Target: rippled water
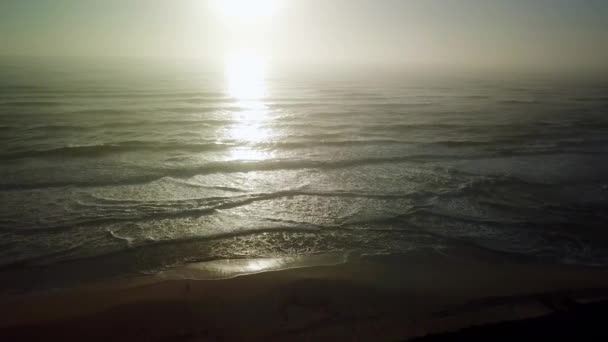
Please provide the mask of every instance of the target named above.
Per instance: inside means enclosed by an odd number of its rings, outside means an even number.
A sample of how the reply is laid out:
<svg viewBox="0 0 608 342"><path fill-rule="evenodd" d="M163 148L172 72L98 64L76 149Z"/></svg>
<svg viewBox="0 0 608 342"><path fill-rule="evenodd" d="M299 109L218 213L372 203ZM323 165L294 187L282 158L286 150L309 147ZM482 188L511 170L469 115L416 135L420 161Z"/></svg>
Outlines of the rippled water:
<svg viewBox="0 0 608 342"><path fill-rule="evenodd" d="M155 270L186 262L238 257L276 257L329 252L402 253L421 248L440 249L458 244L544 262L589 265L608 264L608 81L548 76L490 74L426 75L422 73L280 73L267 75L212 72L182 67L161 68L129 62L122 65L88 64L41 64L4 61L0 69L0 266L4 271L52 269L53 265L73 266L106 275Z"/></svg>

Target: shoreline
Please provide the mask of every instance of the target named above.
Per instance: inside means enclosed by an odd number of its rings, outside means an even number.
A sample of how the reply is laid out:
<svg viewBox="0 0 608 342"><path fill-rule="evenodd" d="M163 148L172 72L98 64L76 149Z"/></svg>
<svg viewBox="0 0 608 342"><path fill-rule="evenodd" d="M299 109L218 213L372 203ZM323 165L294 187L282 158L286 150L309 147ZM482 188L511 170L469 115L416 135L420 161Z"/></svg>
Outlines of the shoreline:
<svg viewBox="0 0 608 342"><path fill-rule="evenodd" d="M274 269L219 279L196 280L188 279L169 279L158 276L145 277L52 293L28 296L5 302L0 310L0 336L14 341L50 337L63 340L181 340L223 339L228 340L264 340L335 339L355 336L362 340L399 340L455 330L481 324L542 316L552 313L566 302L592 302L608 298L608 270L521 264L510 264L435 254L417 254L397 257L358 258L340 263ZM233 261L215 261L216 265L245 265L250 262L259 264L260 260L244 259ZM200 269L201 265L185 265L186 269ZM319 256L324 261L332 257Z"/></svg>

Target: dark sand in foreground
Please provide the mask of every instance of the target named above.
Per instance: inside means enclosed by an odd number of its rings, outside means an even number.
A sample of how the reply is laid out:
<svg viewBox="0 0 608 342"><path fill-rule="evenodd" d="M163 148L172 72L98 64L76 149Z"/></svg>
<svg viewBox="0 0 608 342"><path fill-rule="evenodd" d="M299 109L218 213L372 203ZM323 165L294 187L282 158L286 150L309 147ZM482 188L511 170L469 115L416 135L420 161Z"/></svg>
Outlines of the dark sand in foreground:
<svg viewBox="0 0 608 342"><path fill-rule="evenodd" d="M0 311L0 341L30 340L147 341L269 340L397 340L454 330L478 324L540 316L552 313L572 302L582 303L608 298L608 270L520 264L509 264L464 256L448 256L434 253L395 257L355 259L340 264L283 269L216 280L159 280L159 276L100 287L66 291L60 293L31 295L4 302ZM183 274L193 276L186 269Z"/></svg>

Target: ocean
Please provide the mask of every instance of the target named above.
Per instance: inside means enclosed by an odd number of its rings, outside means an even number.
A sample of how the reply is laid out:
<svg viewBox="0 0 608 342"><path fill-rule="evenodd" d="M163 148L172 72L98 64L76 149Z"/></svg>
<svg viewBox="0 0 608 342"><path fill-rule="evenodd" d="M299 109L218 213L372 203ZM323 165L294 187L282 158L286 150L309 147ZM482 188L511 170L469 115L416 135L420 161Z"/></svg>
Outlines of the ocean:
<svg viewBox="0 0 608 342"><path fill-rule="evenodd" d="M0 67L0 292L55 288L137 274L152 274L190 263L225 259L274 258L331 254L348 255L405 255L414 251L441 253L460 247L493 254L505 261L571 265L575 267L606 267L608 261L608 78L597 75L583 76L514 72L343 71L339 70L277 72L254 65L227 66L228 70L208 70L202 66L146 63L127 60L77 62L4 59Z"/></svg>

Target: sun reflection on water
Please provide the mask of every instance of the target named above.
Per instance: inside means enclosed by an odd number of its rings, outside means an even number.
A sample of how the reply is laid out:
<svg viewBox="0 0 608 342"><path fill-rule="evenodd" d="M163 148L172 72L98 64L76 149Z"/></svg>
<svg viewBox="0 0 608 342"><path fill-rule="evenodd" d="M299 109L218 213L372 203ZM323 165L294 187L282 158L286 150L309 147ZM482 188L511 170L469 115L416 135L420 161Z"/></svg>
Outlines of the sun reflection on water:
<svg viewBox="0 0 608 342"><path fill-rule="evenodd" d="M225 134L225 139L234 141L240 146L233 149L230 153L229 160L262 160L270 158L270 152L257 149L251 146L269 141L272 135L272 131L268 126L270 119L270 111L264 100L267 91L266 87L265 62L259 55L248 53L240 53L227 59L225 73L228 96L236 101L237 110L232 113L233 125L228 128Z"/></svg>
<svg viewBox="0 0 608 342"><path fill-rule="evenodd" d="M271 152L252 148L248 147L239 147L231 150L229 159L232 160L255 161L266 160L271 158Z"/></svg>

